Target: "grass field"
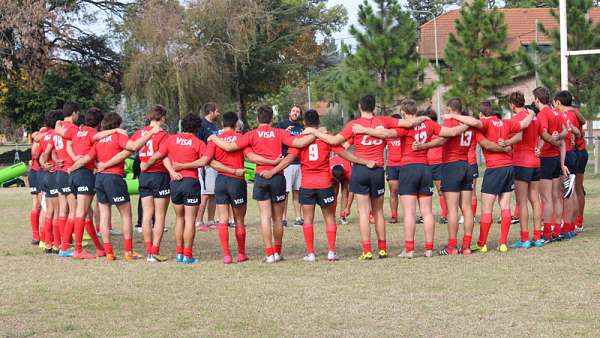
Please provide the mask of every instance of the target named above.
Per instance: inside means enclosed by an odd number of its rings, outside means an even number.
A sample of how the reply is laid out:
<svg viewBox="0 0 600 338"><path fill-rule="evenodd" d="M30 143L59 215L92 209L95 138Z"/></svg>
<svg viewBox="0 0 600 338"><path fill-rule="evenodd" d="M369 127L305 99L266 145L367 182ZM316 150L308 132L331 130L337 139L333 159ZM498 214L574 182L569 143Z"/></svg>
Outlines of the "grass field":
<svg viewBox="0 0 600 338"><path fill-rule="evenodd" d="M118 261L108 264L105 260L78 261L45 255L29 245L30 233L28 222L29 195L25 189L0 189L0 208L3 217L0 242L0 336L319 336L600 336L600 229L598 225L600 196L600 178L586 181L588 202L586 231L573 240L526 251L493 252L463 257L418 258L409 261L394 257L400 252L401 224L387 226L392 259L363 262L356 261L360 249L354 208L350 225L339 227L338 252L342 260L331 264L324 259L312 264L303 263L304 245L300 228L287 228L284 242L285 262L267 266L261 263L262 247L257 227L257 209L251 201L248 220L248 240L250 263L222 265L216 232L198 233L195 251L201 262L193 267L174 263L173 231L168 232L163 243L163 253L171 257L170 261L160 264ZM326 249L324 227L320 221L316 229L317 249L321 258ZM437 226L436 248L446 241L445 226ZM494 225L491 236L492 247L499 236L499 225ZM517 240L519 226L512 226L510 241ZM117 253L122 255L122 240L115 236ZM136 234L135 247L142 253L143 243ZM416 246L422 251L423 242L421 229ZM169 217L168 227L173 227L173 218Z"/></svg>

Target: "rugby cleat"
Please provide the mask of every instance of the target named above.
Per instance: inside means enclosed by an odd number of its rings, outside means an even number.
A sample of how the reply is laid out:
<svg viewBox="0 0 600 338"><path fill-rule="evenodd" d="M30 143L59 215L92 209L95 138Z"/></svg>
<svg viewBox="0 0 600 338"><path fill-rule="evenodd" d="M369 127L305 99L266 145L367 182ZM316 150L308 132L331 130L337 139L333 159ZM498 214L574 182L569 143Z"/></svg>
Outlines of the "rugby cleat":
<svg viewBox="0 0 600 338"><path fill-rule="evenodd" d="M341 217L340 220L341 225L348 225L349 222L348 221L346 217Z"/></svg>
<svg viewBox="0 0 600 338"><path fill-rule="evenodd" d="M415 220L415 223L418 224L423 224L424 220L423 222L423 217L421 216L417 216Z"/></svg>
<svg viewBox="0 0 600 338"><path fill-rule="evenodd" d="M73 253L73 258L76 259L80 259L84 260L89 259L95 259L96 257L97 256L93 254L84 250L81 250L83 251Z"/></svg>
<svg viewBox="0 0 600 338"><path fill-rule="evenodd" d="M406 252L408 251L404 250L399 254L399 257L403 258L410 259L414 258L414 251Z"/></svg>
<svg viewBox="0 0 600 338"><path fill-rule="evenodd" d="M508 252L508 248L506 244L501 244L498 249L501 253L505 253Z"/></svg>
<svg viewBox="0 0 600 338"><path fill-rule="evenodd" d="M147 256L147 262L163 262L167 260L166 257L159 255L153 255L151 254Z"/></svg>
<svg viewBox="0 0 600 338"><path fill-rule="evenodd" d="M358 260L364 261L365 260L372 260L373 256L372 252L365 252L367 253L362 253L358 258Z"/></svg>
<svg viewBox="0 0 600 338"><path fill-rule="evenodd" d="M41 249L45 249L45 243L42 241L41 240L38 244L38 247Z"/></svg>
<svg viewBox="0 0 600 338"><path fill-rule="evenodd" d="M476 242L475 244L472 244L470 248L472 252L479 251L483 253L487 253L488 251L487 245L485 243L483 246L479 246Z"/></svg>
<svg viewBox="0 0 600 338"><path fill-rule="evenodd" d="M524 242L520 241L516 242L512 245L511 244L511 248L516 249L528 249L532 246L532 242L528 240Z"/></svg>
<svg viewBox="0 0 600 338"><path fill-rule="evenodd" d="M379 250L378 254L378 258L380 259L384 259L388 257L388 254L386 250Z"/></svg>
<svg viewBox="0 0 600 338"><path fill-rule="evenodd" d="M40 240L32 239L31 241L31 245L36 246L38 246L40 244Z"/></svg>
<svg viewBox="0 0 600 338"><path fill-rule="evenodd" d="M453 248L446 246L441 250L439 251L439 255L442 256L455 256L459 255L459 252L457 248Z"/></svg>
<svg viewBox="0 0 600 338"><path fill-rule="evenodd" d="M516 224L520 223L519 218L515 217L516 216L511 216L511 220L510 224Z"/></svg>
<svg viewBox="0 0 600 338"><path fill-rule="evenodd" d="M244 262L249 260L249 257L247 255L243 254L238 254L237 258L237 262L239 263Z"/></svg>
<svg viewBox="0 0 600 338"><path fill-rule="evenodd" d="M537 248L543 247L545 242L543 241L545 240L540 239L533 241L533 246L535 246Z"/></svg>
<svg viewBox="0 0 600 338"><path fill-rule="evenodd" d="M181 263L183 262L184 256L183 254L177 254L176 257L176 262Z"/></svg>
<svg viewBox="0 0 600 338"><path fill-rule="evenodd" d="M518 241L514 243L511 246L511 248L516 249L522 248L521 247L524 242L520 241Z"/></svg>
<svg viewBox="0 0 600 338"><path fill-rule="evenodd" d="M110 262L110 261L114 261L118 258L113 254L115 253L106 253L106 260Z"/></svg>
<svg viewBox="0 0 600 338"><path fill-rule="evenodd" d="M263 262L267 264L271 264L275 263L275 260L274 255L269 255L271 256L266 256L263 261Z"/></svg>
<svg viewBox="0 0 600 338"><path fill-rule="evenodd" d="M439 224L447 224L448 222L447 218L445 217L441 217L439 221Z"/></svg>
<svg viewBox="0 0 600 338"><path fill-rule="evenodd" d="M278 253L274 253L273 257L274 257L275 262L279 262L284 260L283 256Z"/></svg>
<svg viewBox="0 0 600 338"><path fill-rule="evenodd" d="M304 261L307 262L311 263L316 262L316 257L314 253L311 253L309 254L304 257L303 258Z"/></svg>
<svg viewBox="0 0 600 338"><path fill-rule="evenodd" d="M192 257L185 257L185 255L181 263L188 264L195 264L199 262L200 261L196 258Z"/></svg>
<svg viewBox="0 0 600 338"><path fill-rule="evenodd" d="M328 260L331 261L337 261L338 259L337 254L333 251L329 251L327 257Z"/></svg>
<svg viewBox="0 0 600 338"><path fill-rule="evenodd" d="M295 219L294 223L294 227L299 227L304 225L304 221L303 218L299 217Z"/></svg>
<svg viewBox="0 0 600 338"><path fill-rule="evenodd" d="M124 255L124 259L127 261L130 261L139 259L143 258L143 257L134 251L126 251Z"/></svg>
<svg viewBox="0 0 600 338"><path fill-rule="evenodd" d="M74 252L73 248L64 251L62 250L59 251L59 257L72 257Z"/></svg>
<svg viewBox="0 0 600 338"><path fill-rule="evenodd" d="M425 257L429 258L433 257L434 253L433 254L433 250L426 250L425 253Z"/></svg>
<svg viewBox="0 0 600 338"><path fill-rule="evenodd" d="M233 261L232 256L228 255L223 257L223 263L226 264L231 264Z"/></svg>

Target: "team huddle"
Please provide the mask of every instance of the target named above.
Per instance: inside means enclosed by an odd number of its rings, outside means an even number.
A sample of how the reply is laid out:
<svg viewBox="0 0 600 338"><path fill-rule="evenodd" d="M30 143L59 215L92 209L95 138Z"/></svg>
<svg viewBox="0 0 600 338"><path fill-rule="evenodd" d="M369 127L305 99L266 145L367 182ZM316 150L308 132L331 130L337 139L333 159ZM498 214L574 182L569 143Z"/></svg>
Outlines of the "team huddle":
<svg viewBox="0 0 600 338"><path fill-rule="evenodd" d="M152 106L148 111L149 124L129 137L120 127L122 120L117 113L104 114L97 108L88 108L79 127L79 105L67 102L61 110L47 113L44 127L33 135L31 168L28 176L32 199L31 220L33 244L42 247L46 253L78 259L105 257L109 261L117 259L111 240L111 207L115 206L120 215L124 241L124 260L144 258L134 250L131 203L124 177L124 161L136 152L140 159L139 191L143 212L142 229L147 262L161 262L167 259L160 251L169 204L173 204L175 219L176 262L191 264L198 262L193 253L196 225L205 167L216 171L214 194L218 219L217 229L225 265L234 262L229 241L230 222L237 242L237 262L246 262L246 214L248 201L244 161L257 164L252 196L259 206L260 226L265 252L264 263L281 262L288 192L296 189L302 228L306 247L305 262L316 262L314 223L316 204L320 207L325 225L328 261L336 261L337 210L342 224L346 224L354 198L357 203L361 246L360 260L372 260L371 224L376 228L378 258L388 258L386 223L397 223L399 204L403 211L404 246L400 257L415 258L415 236L418 223L423 223L425 257L434 256L435 222L432 212L432 195L437 190L449 240L438 255L468 255L475 251L486 252L495 201L501 206L499 252L509 251L508 235L512 223L520 222L520 240L509 247L523 249L573 237L582 229L585 200L583 177L587 163L587 152L582 127L585 122L568 91L558 92L553 98L546 87L538 87L533 91L534 103L526 107L524 93L514 92L507 97L512 113L511 119L502 119L489 102L482 102L478 119L464 112L461 100L456 97L448 101L442 124L437 124L437 114L430 110L419 112L415 101L407 98L400 103L400 112L391 116L377 116L374 96L361 97L358 106L360 117L347 123L338 134L332 134L320 126L319 114L314 110L303 112L304 127L297 132L272 127L273 110L263 105L257 109L258 128L241 135L237 113L228 112L221 115L222 130L203 139L198 135L204 122L197 114L189 114L181 121L180 132L171 135L164 130L167 112L161 105ZM480 147L486 164L480 194L481 205L479 239L472 243L478 201L475 189L479 171L476 152ZM384 199L386 178L390 188L390 219L384 219ZM299 165L297 190L284 171ZM83 248L84 229L95 246L95 255ZM533 214L533 237L529 233L529 211ZM516 196L514 215L510 207L513 190ZM458 240L461 223L463 230L460 246Z"/></svg>

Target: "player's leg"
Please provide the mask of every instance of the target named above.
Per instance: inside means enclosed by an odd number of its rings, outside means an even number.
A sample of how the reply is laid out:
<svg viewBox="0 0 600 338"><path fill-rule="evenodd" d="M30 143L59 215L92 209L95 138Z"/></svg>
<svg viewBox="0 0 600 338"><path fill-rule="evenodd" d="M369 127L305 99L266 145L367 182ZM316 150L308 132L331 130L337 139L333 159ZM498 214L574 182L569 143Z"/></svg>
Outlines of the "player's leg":
<svg viewBox="0 0 600 338"><path fill-rule="evenodd" d="M561 231L561 227L563 212L563 186L561 177L552 180L552 194L553 212L552 216L554 217L553 228L553 237L560 238Z"/></svg>
<svg viewBox="0 0 600 338"><path fill-rule="evenodd" d="M434 179L433 184L439 197L439 201L442 214L442 216L440 220L440 224L444 224L448 222L448 210L447 203L445 199L445 196L441 189L441 180L435 180Z"/></svg>
<svg viewBox="0 0 600 338"><path fill-rule="evenodd" d="M435 223L432 211L432 195L419 195L418 199L420 212L423 218L424 223L425 243L425 257L433 257L433 249L435 234ZM413 234L413 240L414 238L414 232Z"/></svg>
<svg viewBox="0 0 600 338"><path fill-rule="evenodd" d="M542 233L542 214L540 196L540 190L539 192L540 182L538 181L532 181L529 185L528 198L530 203L532 207L533 220L534 226L534 234L533 238L534 240L534 246L539 247L543 246Z"/></svg>
<svg viewBox="0 0 600 338"><path fill-rule="evenodd" d="M444 191L443 195L447 208L447 218L448 240L447 246L439 253L442 255L458 255L458 242L457 238L459 225L458 220L458 213L461 195L461 192L449 191Z"/></svg>
<svg viewBox="0 0 600 338"><path fill-rule="evenodd" d="M238 247L238 255L237 259L238 263L246 261L249 259L246 253L246 232L245 219L247 211L247 203L233 208L233 214L235 225L235 234Z"/></svg>
<svg viewBox="0 0 600 338"><path fill-rule="evenodd" d="M512 195L512 191L508 192L504 192L500 194L499 199L499 203L501 211L501 234L499 243L500 247L499 248L501 252L507 252L507 247L506 247L508 235L510 230L511 222L511 215L510 204Z"/></svg>
<svg viewBox="0 0 600 338"><path fill-rule="evenodd" d="M159 261L165 261L164 257L160 256L160 246L164 232L167 212L168 208L170 202L168 197L156 198L155 196L154 201L154 225L152 229L152 247L151 252L154 257Z"/></svg>
<svg viewBox="0 0 600 338"><path fill-rule="evenodd" d="M351 208L354 198L354 194L349 191L349 185L347 181L341 182L341 205L340 210L341 208L340 215L342 225L349 224L347 219L350 215Z"/></svg>
<svg viewBox="0 0 600 338"><path fill-rule="evenodd" d="M229 210L229 204L223 204L221 200L217 200L217 215L219 219L218 230L218 235L220 242L223 256L224 264L231 264L232 260L229 243L229 232L228 225L222 220L229 220L230 215Z"/></svg>
<svg viewBox="0 0 600 338"><path fill-rule="evenodd" d="M38 245L40 241L40 235L39 222L40 218L41 206L40 200L37 192L31 194L32 202L30 213L30 223L32 231L32 242L31 240L32 245Z"/></svg>
<svg viewBox="0 0 600 338"><path fill-rule="evenodd" d="M541 202L543 206L543 236L546 241L551 240L552 218L554 211L554 204L552 200L553 185L551 179L540 179L540 192Z"/></svg>
<svg viewBox="0 0 600 338"><path fill-rule="evenodd" d="M141 258L141 256L134 251L133 246L133 239L132 241L133 233L132 216L131 205L129 201L117 204L116 207L120 214L122 226L125 250L124 256L125 260L132 260Z"/></svg>
<svg viewBox="0 0 600 338"><path fill-rule="evenodd" d="M475 218L477 211L478 202L477 193L477 178L474 178L473 181L473 189L471 199L471 209L473 217Z"/></svg>
<svg viewBox="0 0 600 338"><path fill-rule="evenodd" d="M92 254L83 250L82 244L86 218L90 212L90 206L94 195L83 194L79 194L75 197L77 198L74 223L75 243L75 250L73 257L77 259L92 259L96 257ZM101 250L104 251L104 248L100 242L92 225L92 233L89 234L91 239L92 238L97 250Z"/></svg>
<svg viewBox="0 0 600 338"><path fill-rule="evenodd" d="M496 195L482 192L481 195L481 212L480 225L479 238L477 243L470 248L474 251L478 251L487 252L487 238L491 227L492 221L492 216L493 206L496 199Z"/></svg>
<svg viewBox="0 0 600 338"><path fill-rule="evenodd" d="M273 215L272 211L272 207L270 199L266 200L257 201L259 207L260 221L261 232L263 240L265 247L266 263L274 263L274 252L272 243L273 235L271 224L271 219Z"/></svg>
<svg viewBox="0 0 600 338"><path fill-rule="evenodd" d="M63 241L63 235L65 234L65 230L69 208L66 195L59 193L57 198L58 204L58 233L55 230L54 234L58 234L59 236L58 244L60 250L58 255L66 257L69 256L62 252L63 244L67 245ZM58 171L54 175L58 176ZM58 178L57 176L57 185L58 183ZM69 244L70 247L70 241Z"/></svg>
<svg viewBox="0 0 600 338"><path fill-rule="evenodd" d="M474 193L474 191L468 190L464 190L460 192L460 202L459 200L460 207L464 220L464 231L463 236L462 247L461 251L463 255L467 255L471 253L471 245L472 237L474 226L474 218L471 207L472 203L472 196Z"/></svg>
<svg viewBox="0 0 600 338"><path fill-rule="evenodd" d="M335 212L332 204L328 205L322 205L321 209L325 225L328 247L328 257L327 255L329 261L335 261L338 259L335 250L336 245L337 229L336 221L335 216Z"/></svg>
<svg viewBox="0 0 600 338"><path fill-rule="evenodd" d="M314 248L314 221L315 203L311 204L306 201L304 196L301 196L302 210L304 217L303 231L303 235L306 247L306 251L307 255L303 259L304 261L309 262L314 262L316 259ZM301 194L305 195L308 193L303 190Z"/></svg>
<svg viewBox="0 0 600 338"><path fill-rule="evenodd" d="M77 206L76 195L70 192L66 194L67 210L67 219L65 224L64 231L62 237L62 251L68 254L66 256L72 256L74 251L75 250L71 250L71 242L73 238L75 217L76 210Z"/></svg>
<svg viewBox="0 0 600 338"><path fill-rule="evenodd" d="M141 198L142 208L142 229L143 237L145 245L145 251L147 256L151 256L153 228L154 204L154 198L151 196L145 196Z"/></svg>
<svg viewBox="0 0 600 338"><path fill-rule="evenodd" d="M273 225L272 224L273 238L273 248L275 261L283 260L282 251L282 247L284 230L283 225L282 218L284 211L285 205L283 201L277 202L272 201L271 205ZM281 197L285 196L282 192Z"/></svg>
<svg viewBox="0 0 600 338"><path fill-rule="evenodd" d="M371 210L371 197L367 194L355 194L358 206L359 222L359 228L362 247L362 253L361 258L368 259L372 259L371 236L371 231L369 219L369 215Z"/></svg>
<svg viewBox="0 0 600 338"><path fill-rule="evenodd" d="M529 191L529 182L521 180L515 180L516 207L519 211L520 235L520 241L518 241L511 246L513 248L528 248L531 246L531 242L529 240L529 232L528 227L529 215L528 211Z"/></svg>
<svg viewBox="0 0 600 338"><path fill-rule="evenodd" d="M390 218L387 222L394 224L398 222L398 209L399 205L398 188L399 183L398 179L389 179L388 175L388 182L390 193L389 197L390 213Z"/></svg>
<svg viewBox="0 0 600 338"><path fill-rule="evenodd" d="M114 249L111 242L109 225L111 213L110 215L110 204L104 203L99 202L97 206L99 217L100 232L101 232L106 253L106 257L109 262L115 259Z"/></svg>
<svg viewBox="0 0 600 338"><path fill-rule="evenodd" d="M184 205L184 218L183 241L183 253L184 255L183 262L187 264L193 264L199 261L193 257L193 247L195 236L195 224L196 216L198 212L198 205L188 205Z"/></svg>
<svg viewBox="0 0 600 338"><path fill-rule="evenodd" d="M577 195L578 201L578 209L575 224L576 222L576 231L581 231L582 228L583 230L584 218L583 216L585 208L585 195L583 183L584 181L584 174L577 174L575 181L575 191Z"/></svg>
<svg viewBox="0 0 600 338"><path fill-rule="evenodd" d="M414 255L414 240L416 224L415 223L416 217L416 213L417 195L400 195L400 200L403 207L404 221L404 228L405 248L401 255L402 256L408 258L412 258Z"/></svg>
<svg viewBox="0 0 600 338"><path fill-rule="evenodd" d="M575 222L578 211L578 197L574 189L572 193L568 198L564 199L564 225L562 229L562 234L566 239L570 239L575 236Z"/></svg>
<svg viewBox="0 0 600 338"><path fill-rule="evenodd" d="M185 213L185 209L183 204L173 202L173 207L175 214L176 219L175 220L174 232L176 247L176 262L183 262L184 254L184 239Z"/></svg>
<svg viewBox="0 0 600 338"><path fill-rule="evenodd" d="M384 195L376 197L372 196L370 201L371 205L371 209L373 213L375 220L375 229L378 241L377 243L378 249L378 258L387 258L387 248L386 229L386 225L383 213Z"/></svg>

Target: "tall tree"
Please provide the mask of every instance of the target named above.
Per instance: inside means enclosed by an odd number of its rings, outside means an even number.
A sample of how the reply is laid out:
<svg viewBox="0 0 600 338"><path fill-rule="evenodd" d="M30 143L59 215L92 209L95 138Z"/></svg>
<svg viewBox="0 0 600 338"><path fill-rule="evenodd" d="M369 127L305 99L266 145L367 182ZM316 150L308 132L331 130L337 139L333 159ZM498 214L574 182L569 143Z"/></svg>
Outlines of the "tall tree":
<svg viewBox="0 0 600 338"><path fill-rule="evenodd" d="M470 111L477 112L480 101L499 96L499 87L512 83L512 77L515 73L517 58L515 54L507 52L507 26L502 13L496 9L486 10L487 5L484 0L473 0L470 4L463 6L460 10L460 17L455 23L456 33L451 33L446 44L444 61L447 66L437 70L443 82L448 88L445 98L460 97Z"/></svg>
<svg viewBox="0 0 600 338"><path fill-rule="evenodd" d="M416 20L419 27L433 18L431 13L437 17L443 13L445 5L456 1L432 0L406 0L406 8L413 13L411 13L414 19Z"/></svg>
<svg viewBox="0 0 600 338"><path fill-rule="evenodd" d="M555 1L553 0L505 0L504 3L505 1L504 7L509 8L531 8L536 7L540 8L545 7L551 7L555 6Z"/></svg>
<svg viewBox="0 0 600 338"><path fill-rule="evenodd" d="M359 84L365 81L363 91L372 91L377 96L382 114L393 108L395 101L404 97L411 97L419 101L430 97L433 87L429 85L423 85L424 71L427 64L417 53L417 29L415 21L408 12L402 10L397 0L375 0L376 11L368 0L359 5L358 20L359 27L352 25L349 31L356 40L357 44L354 51L349 47L343 48L347 56L346 62L348 67L354 70L358 74L369 75L360 77ZM356 92L358 88L352 86L351 90Z"/></svg>

